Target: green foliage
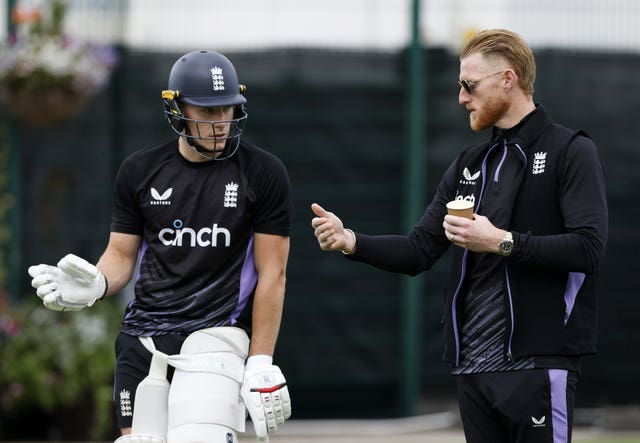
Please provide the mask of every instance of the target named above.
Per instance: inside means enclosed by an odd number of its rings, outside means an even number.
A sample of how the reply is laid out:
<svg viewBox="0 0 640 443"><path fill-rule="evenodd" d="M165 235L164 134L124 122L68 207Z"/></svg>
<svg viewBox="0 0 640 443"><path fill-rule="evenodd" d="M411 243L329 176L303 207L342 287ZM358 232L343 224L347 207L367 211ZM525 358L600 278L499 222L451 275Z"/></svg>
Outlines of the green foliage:
<svg viewBox="0 0 640 443"><path fill-rule="evenodd" d="M76 312L61 313L48 310L34 301L13 309L6 307L0 313L0 407L5 417L17 416L35 407L45 411L59 413L89 399L93 409L90 413L92 438L100 438L111 427L112 393L114 358L114 342L120 324L121 306L117 303L109 302L99 303L91 308Z"/></svg>

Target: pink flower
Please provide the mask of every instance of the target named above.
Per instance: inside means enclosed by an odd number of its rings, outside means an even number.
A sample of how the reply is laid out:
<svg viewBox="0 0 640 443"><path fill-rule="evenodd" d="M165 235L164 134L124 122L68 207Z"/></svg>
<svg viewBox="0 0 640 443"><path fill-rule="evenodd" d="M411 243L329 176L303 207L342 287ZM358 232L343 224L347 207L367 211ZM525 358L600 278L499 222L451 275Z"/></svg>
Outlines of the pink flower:
<svg viewBox="0 0 640 443"><path fill-rule="evenodd" d="M10 337L14 336L19 333L20 329L19 323L12 318L6 315L2 315L0 318L0 331L6 336Z"/></svg>
<svg viewBox="0 0 640 443"><path fill-rule="evenodd" d="M24 392L24 388L23 385L17 382L11 382L9 386L7 391L7 395L13 398L18 398L22 396Z"/></svg>

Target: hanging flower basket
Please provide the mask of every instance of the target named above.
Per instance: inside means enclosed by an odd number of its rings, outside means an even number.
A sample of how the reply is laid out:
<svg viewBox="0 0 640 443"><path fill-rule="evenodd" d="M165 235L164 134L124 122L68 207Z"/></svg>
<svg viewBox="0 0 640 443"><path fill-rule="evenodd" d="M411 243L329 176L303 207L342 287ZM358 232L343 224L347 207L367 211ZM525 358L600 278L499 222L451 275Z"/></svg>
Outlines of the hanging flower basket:
<svg viewBox="0 0 640 443"><path fill-rule="evenodd" d="M52 0L51 2L42 4L45 11L38 10L34 13L13 13L12 17L16 23L17 33L10 36L5 44L0 46L0 72L1 96L3 107L20 121L30 126L43 127L73 119L91 97L101 90L107 83L118 58L112 47L95 45L74 40L63 34L63 22L67 9L67 0Z"/></svg>
<svg viewBox="0 0 640 443"><path fill-rule="evenodd" d="M51 89L39 93L28 91L6 91L5 104L7 111L21 122L29 126L38 127L45 127L66 122L74 118L86 104L89 99L88 96L58 89Z"/></svg>

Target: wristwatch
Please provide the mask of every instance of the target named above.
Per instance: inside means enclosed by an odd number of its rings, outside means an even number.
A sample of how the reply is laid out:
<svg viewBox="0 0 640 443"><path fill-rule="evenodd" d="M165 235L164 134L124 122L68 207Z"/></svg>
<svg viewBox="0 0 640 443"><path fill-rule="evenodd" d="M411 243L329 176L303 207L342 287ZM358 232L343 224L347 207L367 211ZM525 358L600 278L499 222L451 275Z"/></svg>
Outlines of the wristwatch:
<svg viewBox="0 0 640 443"><path fill-rule="evenodd" d="M500 255L505 256L509 256L512 252L514 247L514 243L512 234L511 232L507 232L503 238L499 245L499 251Z"/></svg>

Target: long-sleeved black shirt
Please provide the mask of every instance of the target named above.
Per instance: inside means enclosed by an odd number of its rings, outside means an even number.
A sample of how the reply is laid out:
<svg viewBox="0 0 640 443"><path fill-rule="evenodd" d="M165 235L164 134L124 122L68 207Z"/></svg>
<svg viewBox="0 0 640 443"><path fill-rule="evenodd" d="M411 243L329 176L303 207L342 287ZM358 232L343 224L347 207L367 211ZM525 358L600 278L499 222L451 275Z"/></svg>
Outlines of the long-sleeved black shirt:
<svg viewBox="0 0 640 443"><path fill-rule="evenodd" d="M505 295L505 357L516 359L531 356L577 356L596 352L597 314L596 273L604 254L608 225L604 172L594 142L582 132L570 130L553 122L542 106L538 107L507 141L508 158L517 159L516 152L521 152L523 165L509 178L512 194L491 195L491 182L496 175L489 172L490 159L505 146L493 141L470 147L462 152L446 171L431 202L420 221L408 235L357 235L357 247L352 259L364 262L385 270L413 275L431 268L451 244L445 236L442 224L448 201L458 198L474 200L478 214L487 215L494 224L513 233L515 249L508 259L497 255L487 262L471 261L469 250L456 247L445 297L445 359L457 366L460 355L460 321L464 289L484 278L501 280ZM497 259L498 266L491 265Z"/></svg>

